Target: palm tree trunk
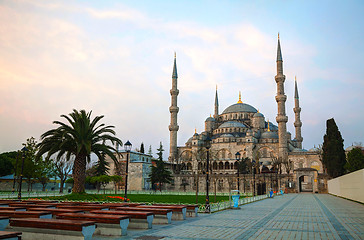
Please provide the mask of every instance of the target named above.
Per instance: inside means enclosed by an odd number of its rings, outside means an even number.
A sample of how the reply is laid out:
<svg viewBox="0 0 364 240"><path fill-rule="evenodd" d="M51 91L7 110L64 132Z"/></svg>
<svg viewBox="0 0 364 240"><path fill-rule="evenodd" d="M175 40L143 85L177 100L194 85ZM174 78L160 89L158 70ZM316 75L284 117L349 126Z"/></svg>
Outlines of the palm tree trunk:
<svg viewBox="0 0 364 240"><path fill-rule="evenodd" d="M85 191L85 180L86 160L86 155L80 154L78 155L77 155L74 162L73 175L74 182L73 193L84 193Z"/></svg>

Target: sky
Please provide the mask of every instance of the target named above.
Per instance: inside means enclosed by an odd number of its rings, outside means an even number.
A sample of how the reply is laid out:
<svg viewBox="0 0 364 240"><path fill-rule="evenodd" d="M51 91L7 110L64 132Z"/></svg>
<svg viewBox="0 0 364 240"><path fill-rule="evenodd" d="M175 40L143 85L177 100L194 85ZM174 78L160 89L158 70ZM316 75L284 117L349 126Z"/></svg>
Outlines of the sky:
<svg viewBox="0 0 364 240"><path fill-rule="evenodd" d="M204 121L213 111L216 84L218 88L220 111L237 102L240 90L242 95L242 101L253 106L274 124L277 113L275 76L276 72L276 52L278 31L280 36L285 76L286 109L289 120L286 126L294 138L294 79L297 75L301 109L303 147L308 150L323 142L327 119L334 118L344 139L345 147L364 141L364 93L364 14L364 1L290 1L286 0L270 1L157 1L140 0L136 1L62 1L0 0L0 153L20 149L27 138L34 137L39 141L41 134L57 126L52 121L64 121L59 115L71 113L73 109L91 111L93 116L104 115L103 122L114 126L118 137L125 143L128 139L137 149L143 141L146 149L151 146L154 154L161 141L164 147L166 160L169 151L170 93L174 51L177 56L178 82L179 95L178 132L178 145L182 147L195 130L204 131Z"/></svg>

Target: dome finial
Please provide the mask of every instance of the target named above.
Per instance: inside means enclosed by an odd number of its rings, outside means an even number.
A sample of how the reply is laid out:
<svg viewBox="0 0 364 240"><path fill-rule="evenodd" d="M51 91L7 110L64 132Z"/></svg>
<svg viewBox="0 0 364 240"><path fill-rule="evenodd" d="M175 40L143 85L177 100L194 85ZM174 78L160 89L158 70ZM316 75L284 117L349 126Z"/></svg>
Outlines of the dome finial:
<svg viewBox="0 0 364 240"><path fill-rule="evenodd" d="M197 130L195 126L195 135L197 132Z"/></svg>
<svg viewBox="0 0 364 240"><path fill-rule="evenodd" d="M237 103L243 103L241 100L241 92L239 90L239 99Z"/></svg>
<svg viewBox="0 0 364 240"><path fill-rule="evenodd" d="M270 132L270 126L269 119L267 119L268 123L267 122L268 128L268 132Z"/></svg>

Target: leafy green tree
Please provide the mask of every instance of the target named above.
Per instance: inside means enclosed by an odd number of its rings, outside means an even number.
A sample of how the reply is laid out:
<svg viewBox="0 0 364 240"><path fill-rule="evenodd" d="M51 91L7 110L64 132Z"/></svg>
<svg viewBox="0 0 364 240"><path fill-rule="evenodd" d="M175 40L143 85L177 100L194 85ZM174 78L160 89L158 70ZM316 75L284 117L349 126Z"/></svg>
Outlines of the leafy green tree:
<svg viewBox="0 0 364 240"><path fill-rule="evenodd" d="M68 176L71 172L73 164L73 162L74 161L65 159L65 157L61 157L60 159L54 159L53 162L55 169L55 174L60 180L60 193L63 193L64 185L65 181L67 180Z"/></svg>
<svg viewBox="0 0 364 240"><path fill-rule="evenodd" d="M152 155L153 154L151 145L149 146L148 155Z"/></svg>
<svg viewBox="0 0 364 240"><path fill-rule="evenodd" d="M111 178L111 180L114 184L115 194L117 194L118 185L120 184L122 180L122 176L116 175L110 176Z"/></svg>
<svg viewBox="0 0 364 240"><path fill-rule="evenodd" d="M347 155L347 161L345 165L345 168L348 173L356 171L364 168L364 155L361 149L359 148L353 148Z"/></svg>
<svg viewBox="0 0 364 240"><path fill-rule="evenodd" d="M7 152L0 154L0 176L6 176L11 174L14 173L14 167L18 156L18 152L14 151L12 152Z"/></svg>
<svg viewBox="0 0 364 240"><path fill-rule="evenodd" d="M42 191L45 191L47 185L51 177L55 176L55 167L53 163L49 158L45 158L44 160L42 159L35 159L35 169L34 178L39 182L42 184Z"/></svg>
<svg viewBox="0 0 364 240"><path fill-rule="evenodd" d="M73 109L73 112L68 115L60 115L67 120L67 124L56 120L52 123L59 125L59 127L48 131L41 136L41 141L37 157L39 157L46 153L48 157L49 157L55 154L57 159L58 159L65 155L67 160L74 156L73 176L74 182L73 193L83 193L85 190L85 179L86 163L90 161L90 156L93 152L99 159L103 157L103 154L110 156L111 159L117 162L117 157L113 154L116 150L113 146L117 143L122 145L122 141L115 136L114 126L105 126L105 124L99 124L99 121L105 116L97 116L93 119L91 119L91 115L92 111L88 112L84 110L78 111ZM110 146L103 143L108 141L112 142Z"/></svg>
<svg viewBox="0 0 364 240"><path fill-rule="evenodd" d="M104 190L104 195L105 193L105 188L108 183L112 181L112 177L107 175L99 175L101 176L97 176L91 177L91 183L95 183L98 187L98 193L100 189L102 186Z"/></svg>
<svg viewBox="0 0 364 240"><path fill-rule="evenodd" d="M109 167L110 164L106 161L105 156L101 157L103 158L99 158L95 166L95 174L96 176L107 175L109 171L110 168Z"/></svg>
<svg viewBox="0 0 364 240"><path fill-rule="evenodd" d="M345 171L344 167L346 160L344 148L343 139L334 119L327 119L327 124L326 133L324 136L324 140L322 148L323 155L322 156L322 161L327 171L328 175L334 178L343 175Z"/></svg>
<svg viewBox="0 0 364 240"><path fill-rule="evenodd" d="M140 149L140 153L145 153L144 147L144 143L142 141Z"/></svg>
<svg viewBox="0 0 364 240"><path fill-rule="evenodd" d="M149 176L153 187L156 189L156 185L158 185L159 190L162 191L162 185L166 183L171 183L172 179L171 173L167 168L166 170L165 164L163 160L163 152L164 150L161 142L160 141L160 146L157 150L158 159L155 160L155 165L151 165L151 172Z"/></svg>

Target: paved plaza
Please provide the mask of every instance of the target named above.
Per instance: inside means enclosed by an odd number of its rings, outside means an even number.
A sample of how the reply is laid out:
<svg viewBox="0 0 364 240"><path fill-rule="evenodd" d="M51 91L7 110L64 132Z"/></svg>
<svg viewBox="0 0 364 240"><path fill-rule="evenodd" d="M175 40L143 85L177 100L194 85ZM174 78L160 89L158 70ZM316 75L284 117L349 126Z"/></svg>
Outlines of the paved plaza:
<svg viewBox="0 0 364 240"><path fill-rule="evenodd" d="M208 215L204 214L200 214L198 218L189 218L185 221L175 221L169 225L153 225L153 229L143 231L132 230L128 231L128 236L120 238L94 238L98 240L123 239L311 239L364 239L364 205L354 202L325 194L310 194L289 194L281 196L277 196L272 199L267 199L241 206L241 209L235 210L227 210Z"/></svg>

